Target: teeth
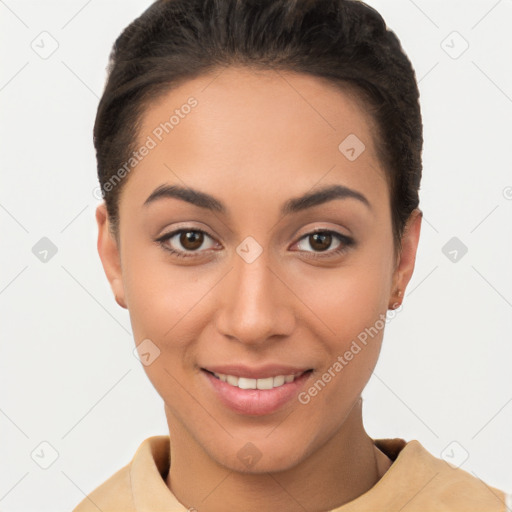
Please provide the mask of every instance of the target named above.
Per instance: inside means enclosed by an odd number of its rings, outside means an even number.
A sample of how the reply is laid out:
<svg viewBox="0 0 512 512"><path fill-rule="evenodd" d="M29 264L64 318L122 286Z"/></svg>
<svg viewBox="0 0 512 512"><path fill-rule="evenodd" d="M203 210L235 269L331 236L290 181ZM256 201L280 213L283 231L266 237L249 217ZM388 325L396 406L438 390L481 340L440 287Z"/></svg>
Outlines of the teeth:
<svg viewBox="0 0 512 512"><path fill-rule="evenodd" d="M273 377L268 377L270 378L258 379L256 381L256 388L262 390L267 390L271 389L275 386ZM293 381L293 377L292 375L292 379Z"/></svg>
<svg viewBox="0 0 512 512"><path fill-rule="evenodd" d="M236 386L238 386L238 377L229 375L227 376L226 377L226 382L231 385Z"/></svg>
<svg viewBox="0 0 512 512"><path fill-rule="evenodd" d="M213 373L213 374L222 381L241 389L250 389L269 390L283 385L286 383L292 383L297 375L283 375L272 377L259 379L240 377L229 375Z"/></svg>

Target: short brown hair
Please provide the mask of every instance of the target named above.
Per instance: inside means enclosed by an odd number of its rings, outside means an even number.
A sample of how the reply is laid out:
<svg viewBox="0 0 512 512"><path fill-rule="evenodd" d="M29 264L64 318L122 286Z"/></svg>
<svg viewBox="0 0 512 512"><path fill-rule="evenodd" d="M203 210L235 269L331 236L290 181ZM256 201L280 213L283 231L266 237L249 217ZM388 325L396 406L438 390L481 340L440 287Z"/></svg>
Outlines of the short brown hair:
<svg viewBox="0 0 512 512"><path fill-rule="evenodd" d="M396 248L400 248L404 228L410 214L419 204L419 191L422 169L423 130L415 72L396 35L388 29L380 14L362 1L348 0L157 0L122 32L115 42L110 55L106 86L99 104L94 129L94 142L96 150L100 187L106 203L113 234L118 238L118 205L122 184L112 187L104 187L134 151L141 117L149 103L179 84L223 66L240 65L263 69L293 71L324 78L344 89L354 92L371 116L375 126L375 145L389 184L393 233Z"/></svg>

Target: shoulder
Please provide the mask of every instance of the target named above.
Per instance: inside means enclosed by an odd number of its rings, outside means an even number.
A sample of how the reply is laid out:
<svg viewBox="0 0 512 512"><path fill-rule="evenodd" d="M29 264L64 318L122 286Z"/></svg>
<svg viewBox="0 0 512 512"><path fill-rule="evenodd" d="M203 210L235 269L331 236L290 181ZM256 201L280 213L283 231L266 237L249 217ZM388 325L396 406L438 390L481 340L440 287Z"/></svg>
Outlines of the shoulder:
<svg viewBox="0 0 512 512"><path fill-rule="evenodd" d="M90 493L77 505L73 512L96 512L100 510L104 512L136 512L136 506L149 500L153 503L172 503L172 496L163 479L162 475L166 474L169 468L169 436L153 436L144 440L139 446L131 461L115 473Z"/></svg>
<svg viewBox="0 0 512 512"><path fill-rule="evenodd" d="M417 439L406 442L401 439L381 439L376 443L381 450L388 454L394 462L376 486L394 504L407 505L407 509L413 511L435 510L439 512L451 512L455 511L474 512L504 512L510 510L512 497L502 490L487 484L473 473L432 454Z"/></svg>
<svg viewBox="0 0 512 512"><path fill-rule="evenodd" d="M135 508L131 489L130 474L130 464L128 464L115 473L98 487L86 496L72 512L96 512L100 510L107 512L135 512Z"/></svg>

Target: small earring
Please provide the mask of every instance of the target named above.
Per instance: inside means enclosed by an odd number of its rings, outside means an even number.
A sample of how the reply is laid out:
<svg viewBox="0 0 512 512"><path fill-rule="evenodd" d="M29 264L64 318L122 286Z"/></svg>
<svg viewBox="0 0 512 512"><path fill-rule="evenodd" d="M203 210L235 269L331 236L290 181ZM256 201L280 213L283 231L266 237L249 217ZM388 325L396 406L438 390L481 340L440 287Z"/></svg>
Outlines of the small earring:
<svg viewBox="0 0 512 512"><path fill-rule="evenodd" d="M395 302L387 309L391 309L394 310L401 306L402 302L403 301L398 301L400 302ZM400 290L397 290L397 296L400 298L402 294L402 290L398 289Z"/></svg>

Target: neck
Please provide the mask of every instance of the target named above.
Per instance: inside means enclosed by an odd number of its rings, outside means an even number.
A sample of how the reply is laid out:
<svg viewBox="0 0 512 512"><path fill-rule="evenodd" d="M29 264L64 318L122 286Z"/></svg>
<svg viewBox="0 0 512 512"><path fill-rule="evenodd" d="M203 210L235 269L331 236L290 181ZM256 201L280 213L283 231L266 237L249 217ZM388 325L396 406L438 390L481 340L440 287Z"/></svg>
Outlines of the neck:
<svg viewBox="0 0 512 512"><path fill-rule="evenodd" d="M176 421L166 409L169 426L171 462L166 484L180 502L203 512L219 512L227 510L243 510L249 512L264 512L268 511L293 512L300 510L331 510L355 499L375 485L392 463L389 458L376 448L372 440L366 433L362 424L361 405L360 400L353 408L342 426L321 448L292 468L282 471L253 474L234 471L213 461L188 433L180 422Z"/></svg>

